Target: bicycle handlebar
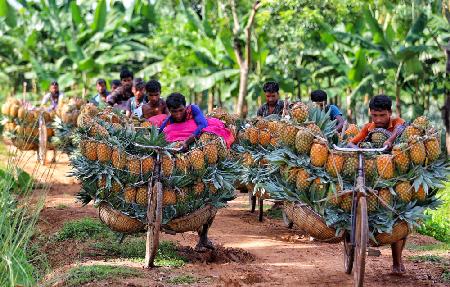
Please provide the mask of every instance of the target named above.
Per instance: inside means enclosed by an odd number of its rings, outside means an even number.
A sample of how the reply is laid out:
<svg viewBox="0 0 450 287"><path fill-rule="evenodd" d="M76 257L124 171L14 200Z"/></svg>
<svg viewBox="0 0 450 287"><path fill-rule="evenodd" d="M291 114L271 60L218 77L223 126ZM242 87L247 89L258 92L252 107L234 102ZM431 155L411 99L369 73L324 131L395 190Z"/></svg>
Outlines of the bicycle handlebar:
<svg viewBox="0 0 450 287"><path fill-rule="evenodd" d="M152 149L159 151L166 151L179 152L183 149L181 148L170 148L158 146L151 146L143 145L136 143L133 144L136 146L136 147Z"/></svg>
<svg viewBox="0 0 450 287"><path fill-rule="evenodd" d="M383 152L387 150L387 147L385 146L382 148L345 148L339 147L334 144L333 143L333 148L338 151L345 152Z"/></svg>

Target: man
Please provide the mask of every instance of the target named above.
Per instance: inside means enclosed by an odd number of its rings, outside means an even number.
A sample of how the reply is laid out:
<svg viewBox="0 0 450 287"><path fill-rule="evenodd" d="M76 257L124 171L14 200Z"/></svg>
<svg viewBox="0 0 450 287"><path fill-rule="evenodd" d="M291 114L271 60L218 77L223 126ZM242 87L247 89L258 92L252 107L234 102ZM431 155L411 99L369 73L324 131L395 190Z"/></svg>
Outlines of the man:
<svg viewBox="0 0 450 287"><path fill-rule="evenodd" d="M114 90L107 98L107 102L109 105L118 107L119 109L126 110L126 104L128 100L132 97L133 97L132 88L133 77L133 73L127 70L123 70L120 72L121 86Z"/></svg>
<svg viewBox="0 0 450 287"><path fill-rule="evenodd" d="M263 88L266 98L266 103L259 108L257 112L257 116L264 117L274 114L282 116L284 106L284 102L279 99L279 87L278 83L273 81L269 81L264 84Z"/></svg>
<svg viewBox="0 0 450 287"><path fill-rule="evenodd" d="M115 91L117 88L121 86L121 81L116 79L112 81L111 84L111 93Z"/></svg>
<svg viewBox="0 0 450 287"><path fill-rule="evenodd" d="M330 118L331 120L335 120L337 121L336 128L337 132L341 132L345 122L344 117L343 119L342 114L338 107L334 105L327 105L327 95L325 91L321 90L316 90L312 92L311 93L310 98L312 102L316 104L320 109L325 110L325 112L330 112Z"/></svg>
<svg viewBox="0 0 450 287"><path fill-rule="evenodd" d="M134 116L140 118L144 115L143 114L142 108L145 103L144 99L145 93L145 85L144 81L140 78L137 78L133 80L132 91L134 95L134 96L129 99L128 100L126 104L126 117L130 117Z"/></svg>
<svg viewBox="0 0 450 287"><path fill-rule="evenodd" d="M97 95L93 97L90 101L90 102L99 107L102 108L106 106L106 100L108 95L110 94L107 90L106 85L106 81L103 79L101 78L96 81L96 85Z"/></svg>
<svg viewBox="0 0 450 287"><path fill-rule="evenodd" d="M162 114L169 114L169 111L165 102L160 96L161 92L161 86L159 82L155 80L151 80L145 84L145 88L147 95L147 103L142 107L143 113L143 117L147 119L151 117L156 116Z"/></svg>
<svg viewBox="0 0 450 287"><path fill-rule="evenodd" d="M44 96L41 103L41 106L45 106L48 102L50 102L50 106L49 110L55 110L60 102L61 102L64 96L64 94L63 93L59 91L59 84L55 81L53 81L50 86L50 92L45 95Z"/></svg>

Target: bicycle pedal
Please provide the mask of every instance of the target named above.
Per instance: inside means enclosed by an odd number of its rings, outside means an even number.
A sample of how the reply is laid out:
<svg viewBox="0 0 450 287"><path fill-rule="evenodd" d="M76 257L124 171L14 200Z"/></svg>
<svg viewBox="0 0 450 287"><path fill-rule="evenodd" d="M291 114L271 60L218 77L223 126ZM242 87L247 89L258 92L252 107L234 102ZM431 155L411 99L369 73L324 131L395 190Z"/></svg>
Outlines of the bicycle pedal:
<svg viewBox="0 0 450 287"><path fill-rule="evenodd" d="M381 251L377 249L368 248L367 252L368 254L368 256L378 257L381 256Z"/></svg>

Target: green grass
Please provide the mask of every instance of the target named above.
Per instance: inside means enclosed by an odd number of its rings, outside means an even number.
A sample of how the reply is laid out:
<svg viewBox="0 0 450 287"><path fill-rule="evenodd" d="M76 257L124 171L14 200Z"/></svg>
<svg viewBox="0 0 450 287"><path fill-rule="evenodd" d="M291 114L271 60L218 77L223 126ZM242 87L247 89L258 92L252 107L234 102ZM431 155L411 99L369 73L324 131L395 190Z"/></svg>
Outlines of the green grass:
<svg viewBox="0 0 450 287"><path fill-rule="evenodd" d="M177 276L167 280L167 283L172 284L190 284L197 283L199 282L198 278L194 277L190 275L180 275L182 276Z"/></svg>
<svg viewBox="0 0 450 287"><path fill-rule="evenodd" d="M58 209L63 210L61 209L66 209L68 206L64 204L59 204L54 208Z"/></svg>
<svg viewBox="0 0 450 287"><path fill-rule="evenodd" d="M441 277L444 282L450 282L450 271L449 269L445 269Z"/></svg>
<svg viewBox="0 0 450 287"><path fill-rule="evenodd" d="M82 218L82 219L71 221L64 223L63 227L55 234L55 239L58 241L62 241L70 239L74 239L84 241L90 239L110 237L114 234L106 226L97 219L89 218Z"/></svg>
<svg viewBox="0 0 450 287"><path fill-rule="evenodd" d="M122 278L135 277L140 275L140 272L135 269L127 267L104 265L92 265L90 266L79 266L69 270L68 276L65 280L65 286L79 286L86 283L108 279L119 277Z"/></svg>
<svg viewBox="0 0 450 287"><path fill-rule="evenodd" d="M418 255L414 256L410 256L409 259L413 261L420 262L426 262L437 263L441 263L445 262L445 258L442 257L437 255Z"/></svg>
<svg viewBox="0 0 450 287"><path fill-rule="evenodd" d="M429 251L448 252L450 249L450 243L443 243L445 242L442 243L426 245L418 245L411 243L407 243L406 248L410 250L423 251Z"/></svg>
<svg viewBox="0 0 450 287"><path fill-rule="evenodd" d="M93 247L104 252L106 255L130 259L137 262L144 262L145 252L145 240L142 238L134 237L130 237L120 244L111 238L103 241L94 243ZM174 267L180 267L185 264L186 260L177 253L175 244L169 241L160 241L159 247L157 255L155 259L155 263L157 266Z"/></svg>
<svg viewBox="0 0 450 287"><path fill-rule="evenodd" d="M267 211L267 215L269 218L276 219L282 219L283 217L282 213L282 209L281 208L277 208L275 209L270 209Z"/></svg>

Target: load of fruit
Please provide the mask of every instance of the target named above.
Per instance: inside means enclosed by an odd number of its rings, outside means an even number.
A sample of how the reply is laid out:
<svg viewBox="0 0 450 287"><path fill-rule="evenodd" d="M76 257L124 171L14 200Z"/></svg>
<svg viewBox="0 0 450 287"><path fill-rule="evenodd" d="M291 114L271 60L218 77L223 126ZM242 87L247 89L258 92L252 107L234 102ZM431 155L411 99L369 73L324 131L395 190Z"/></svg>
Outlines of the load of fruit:
<svg viewBox="0 0 450 287"><path fill-rule="evenodd" d="M178 143L166 143L163 134L159 134L156 127L152 127L135 129L123 115L116 113L110 108L100 111L94 106L87 104L83 108L78 119L78 127L76 134L80 149L72 154L71 163L74 169L73 173L82 183L82 188L77 197L85 204L93 200L98 203L107 202L122 217L132 218L141 222L143 227L146 222L148 195L148 187L153 175L156 157L156 152L143 148L139 148L137 144L148 146L177 147ZM234 198L234 188L232 183L237 174L237 162L230 159L228 150L221 139L211 134L202 134L197 142L192 145L188 152L175 154L167 152L161 157L161 180L163 187L163 225L175 219L192 213L208 205L218 208L225 206L228 201ZM132 231L122 230L109 226L114 230L127 233Z"/></svg>
<svg viewBox="0 0 450 287"><path fill-rule="evenodd" d="M254 192L268 192L272 199L285 201L287 206L298 203L309 208L315 215L307 218L321 221L316 224L324 223L331 231L331 237L350 229L350 215L352 199L350 191L355 184L358 159L355 155L348 153L339 153L332 148L335 137L335 125L324 112L314 107L301 104L293 107L289 116L278 121L272 121L268 119L260 119L240 132L240 141L238 150L243 153L243 165L248 168L243 179L256 185ZM367 155L365 162L366 184L368 191L367 199L369 216L369 227L374 243L378 239L377 235L390 233L399 224L407 223L411 227L418 224L424 217L424 211L429 208L436 208L440 202L435 195L438 190L449 177L449 163L441 151L440 134L428 121L425 117L419 117L408 127L397 141L391 153ZM376 129L367 137L370 142L362 144L362 147L381 147L389 135L383 130ZM339 145L345 145L349 138L341 138Z"/></svg>
<svg viewBox="0 0 450 287"><path fill-rule="evenodd" d="M4 136L8 139L20 150L37 150L39 143L39 117L41 113L46 121L51 122L53 115L52 113L39 109L34 108L25 104L14 98L10 98L1 106L1 111L3 115L2 123L4 127ZM53 147L50 142L54 134L54 129L50 127L47 127L47 148L52 149Z"/></svg>

